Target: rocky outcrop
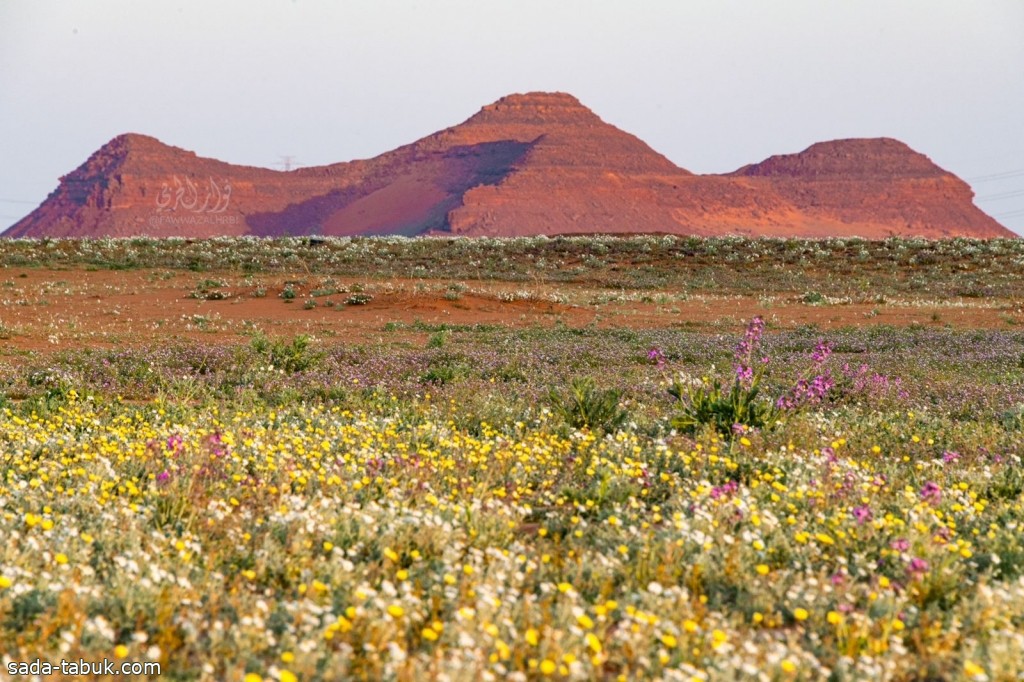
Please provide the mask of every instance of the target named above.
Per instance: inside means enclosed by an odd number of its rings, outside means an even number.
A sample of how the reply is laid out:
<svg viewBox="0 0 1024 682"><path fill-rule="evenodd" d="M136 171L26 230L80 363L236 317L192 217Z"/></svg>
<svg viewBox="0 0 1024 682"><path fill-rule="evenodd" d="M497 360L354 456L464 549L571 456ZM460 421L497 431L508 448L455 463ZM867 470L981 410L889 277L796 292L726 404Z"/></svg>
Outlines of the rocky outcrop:
<svg viewBox="0 0 1024 682"><path fill-rule="evenodd" d="M874 237L909 234L933 238L967 235L978 237L1015 236L973 204L973 192L968 184L937 166L931 160L899 141L887 138L840 140L815 144L799 154L776 156L733 172L730 177L750 179L768 188L801 210L808 224L818 223L830 230L835 223L850 226L863 236Z"/></svg>
<svg viewBox="0 0 1024 682"><path fill-rule="evenodd" d="M969 186L902 143L891 139L843 140L816 144L798 154L777 156L724 175L696 175L678 167L637 138L605 122L569 94L531 93L501 98L463 123L372 159L285 172L226 164L133 133L116 137L65 178L41 206L11 228L4 236L55 237L148 236L441 234L505 236L577 233L667 233L705 235L840 236L1009 237L1014 235L975 207Z"/></svg>

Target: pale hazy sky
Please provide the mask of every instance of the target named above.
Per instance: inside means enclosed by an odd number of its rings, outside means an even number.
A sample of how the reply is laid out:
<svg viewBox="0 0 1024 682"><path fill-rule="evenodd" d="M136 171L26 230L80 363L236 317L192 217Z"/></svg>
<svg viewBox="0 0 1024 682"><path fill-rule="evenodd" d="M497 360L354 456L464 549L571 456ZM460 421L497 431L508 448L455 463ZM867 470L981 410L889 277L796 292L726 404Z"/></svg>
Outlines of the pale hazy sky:
<svg viewBox="0 0 1024 682"><path fill-rule="evenodd" d="M572 93L605 120L636 135L683 168L702 173L725 172L774 154L797 152L817 141L848 137L894 136L973 184L979 206L1016 231L1024 233L1024 0L514 0L195 0L0 0L0 229L29 212L92 152L120 132L138 132L227 162L272 167L290 154L298 165L316 165L372 156L466 119L484 105L514 91L557 90Z"/></svg>

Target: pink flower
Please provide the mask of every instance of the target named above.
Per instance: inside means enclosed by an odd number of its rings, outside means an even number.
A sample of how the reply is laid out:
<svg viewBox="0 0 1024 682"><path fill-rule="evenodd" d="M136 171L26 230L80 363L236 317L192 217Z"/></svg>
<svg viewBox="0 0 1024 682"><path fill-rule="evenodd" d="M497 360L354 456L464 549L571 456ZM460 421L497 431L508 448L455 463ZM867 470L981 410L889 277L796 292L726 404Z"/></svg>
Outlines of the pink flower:
<svg viewBox="0 0 1024 682"><path fill-rule="evenodd" d="M890 548L891 548L899 552L904 552L908 550L910 546L910 544L908 540L904 538L899 538L890 542Z"/></svg>
<svg viewBox="0 0 1024 682"><path fill-rule="evenodd" d="M937 484L931 481L927 481L922 487L919 493L920 498L933 506L938 505L941 501L942 494L941 489Z"/></svg>
<svg viewBox="0 0 1024 682"><path fill-rule="evenodd" d="M918 557L912 558L907 567L907 572L912 578L919 579L926 573L927 573L930 567L927 561Z"/></svg>

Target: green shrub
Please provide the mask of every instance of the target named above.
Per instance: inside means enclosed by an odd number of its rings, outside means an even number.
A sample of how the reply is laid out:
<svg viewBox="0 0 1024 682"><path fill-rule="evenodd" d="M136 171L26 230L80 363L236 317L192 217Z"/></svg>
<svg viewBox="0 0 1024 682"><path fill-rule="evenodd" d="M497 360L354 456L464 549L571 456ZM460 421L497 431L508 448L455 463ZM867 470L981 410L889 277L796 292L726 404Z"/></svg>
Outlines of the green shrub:
<svg viewBox="0 0 1024 682"><path fill-rule="evenodd" d="M739 379L735 379L730 389L726 393L719 380L710 381L704 380L697 386L685 386L678 379L669 389L670 394L681 402L682 413L670 421L673 427L687 433L694 433L705 425L712 425L721 435L730 436L733 426L737 424L753 428L760 428L772 424L777 416L777 410L770 402L758 400L760 389L759 376L748 386L744 386Z"/></svg>
<svg viewBox="0 0 1024 682"><path fill-rule="evenodd" d="M444 347L447 341L449 334L448 330L442 330L433 334L428 341L427 346L428 349L436 349Z"/></svg>
<svg viewBox="0 0 1024 682"><path fill-rule="evenodd" d="M597 390L593 379L588 376L571 380L568 392L563 394L553 389L549 392L549 401L554 413L574 428L598 429L608 432L616 430L623 425L627 418L627 413L620 408L621 391L615 389Z"/></svg>
<svg viewBox="0 0 1024 682"><path fill-rule="evenodd" d="M311 338L307 335L301 335L294 337L290 342L283 339L271 339L261 333L253 338L250 344L253 351L267 360L273 367L281 369L289 373L305 371L319 361L321 354L315 352L310 349Z"/></svg>

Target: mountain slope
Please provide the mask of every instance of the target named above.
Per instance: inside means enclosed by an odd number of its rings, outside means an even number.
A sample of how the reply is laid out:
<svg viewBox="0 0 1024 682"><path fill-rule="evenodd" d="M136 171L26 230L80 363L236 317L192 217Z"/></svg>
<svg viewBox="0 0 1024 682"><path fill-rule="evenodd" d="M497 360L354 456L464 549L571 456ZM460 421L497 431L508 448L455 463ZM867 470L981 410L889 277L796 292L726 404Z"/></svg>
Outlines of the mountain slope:
<svg viewBox="0 0 1024 682"><path fill-rule="evenodd" d="M1009 231L972 204L973 192L965 182L934 164L925 156L893 138L840 140L818 143L797 154L777 156L735 171L731 177L761 181L786 200L799 206L809 221L838 222L848 225L862 225L863 236L887 236L891 234L913 234L930 237L958 236L969 229L969 235L979 237L997 237L1014 236Z"/></svg>
<svg viewBox="0 0 1024 682"><path fill-rule="evenodd" d="M460 124L374 158L286 172L227 164L132 133L116 137L65 177L42 205L4 234L13 237L292 235L442 234L507 236L544 234L657 232L701 235L734 234L789 236L1014 236L972 204L973 193L965 183L895 139L842 140L817 144L798 154L777 156L724 175L695 175L677 166L634 136L603 121L572 96L562 93L530 93L503 97Z"/></svg>

